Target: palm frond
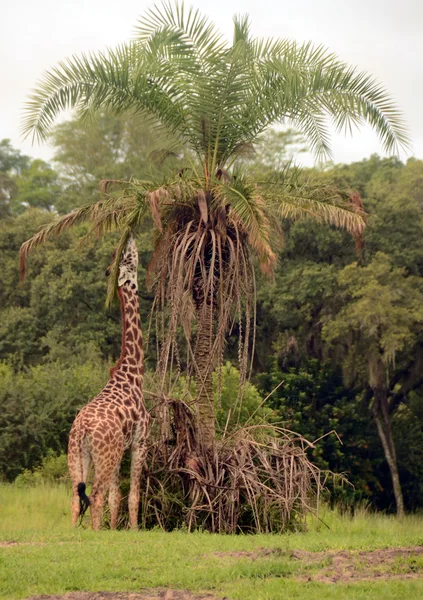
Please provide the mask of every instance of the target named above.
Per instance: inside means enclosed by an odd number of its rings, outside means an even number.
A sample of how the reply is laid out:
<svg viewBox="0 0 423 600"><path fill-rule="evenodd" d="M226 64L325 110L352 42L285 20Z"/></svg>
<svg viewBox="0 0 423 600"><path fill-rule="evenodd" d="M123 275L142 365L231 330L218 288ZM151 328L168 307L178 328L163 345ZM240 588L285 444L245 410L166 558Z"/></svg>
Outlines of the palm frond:
<svg viewBox="0 0 423 600"><path fill-rule="evenodd" d="M178 89L164 83L170 77L169 66L163 61L159 63L149 60L148 54L141 52L135 43L130 43L104 53L76 56L61 63L45 74L26 104L23 125L23 132L26 136L32 133L34 137L41 140L45 139L55 119L60 112L69 108L77 108L81 115L85 116L101 108L119 114L132 110L135 114L144 112L154 116L172 131L182 135L185 116L184 108L177 101Z"/></svg>
<svg viewBox="0 0 423 600"><path fill-rule="evenodd" d="M240 42L249 42L250 38L250 33L251 27L250 20L248 15L242 15L238 16L234 16L234 23L233 46L234 46Z"/></svg>
<svg viewBox="0 0 423 600"><path fill-rule="evenodd" d="M75 56L61 63L45 75L27 103L23 128L25 134L44 140L59 112L67 108L76 108L81 115L89 115L101 108L119 114L129 110L136 114L152 116L202 161L207 179L241 149L254 142L261 133L272 124L290 121L297 126L319 156L329 156L330 150L328 120L332 120L336 128L348 131L364 123L369 123L379 136L385 148L390 151L407 145L408 137L401 114L383 87L368 75L351 68L322 46L299 44L286 40L259 40L251 38L248 17L235 17L233 45L229 45L211 22L196 10L178 2L166 1L150 9L139 23L134 41L103 53Z"/></svg>
<svg viewBox="0 0 423 600"><path fill-rule="evenodd" d="M195 10L192 6L187 9L183 2L171 2L165 1L160 5L156 5L147 11L144 17L140 19L136 29L137 39L143 42L153 37L157 32L166 31L178 32L183 34L187 44L201 56L206 57L210 62L214 57L219 56L226 46L226 41L220 33L215 28L214 24L209 21L206 17L202 16L199 10Z"/></svg>
<svg viewBox="0 0 423 600"><path fill-rule="evenodd" d="M20 251L20 275L22 282L25 278L28 255L35 249L44 244L50 239L60 236L64 232L81 223L86 222L92 223L92 228L86 237L94 233L99 237L110 231L124 229L139 226L142 218L146 213L148 206L145 193L134 194L132 183L119 180L102 180L101 187L104 191L100 201L85 205L65 215L57 217L43 227L33 236L22 244ZM106 192L112 185L125 184L125 189L118 195L110 195Z"/></svg>
<svg viewBox="0 0 423 600"><path fill-rule="evenodd" d="M360 207L354 205L343 198L338 190L330 186L308 183L294 186L289 185L269 185L264 192L269 204L278 216L283 219L295 220L300 219L309 219L330 224L336 227L345 229L354 236L362 233L366 225L367 215Z"/></svg>
<svg viewBox="0 0 423 600"><path fill-rule="evenodd" d="M348 129L367 122L374 128L387 151L397 151L399 147L408 147L408 136L401 113L387 92L373 77L349 66L321 47L315 49L310 43L302 46L294 45L285 49L283 56L267 58L264 62L266 66L262 68L263 86L269 122L287 118L295 124L310 142L317 154L328 155L328 129L324 122L324 115L332 119L338 130ZM273 102L269 92L273 91Z"/></svg>
<svg viewBox="0 0 423 600"><path fill-rule="evenodd" d="M88 220L94 220L98 218L104 207L104 201L100 201L94 204L89 204L77 209L66 215L55 218L53 221L44 226L33 236L22 244L20 250L20 277L22 282L25 279L28 254L36 248L44 244L53 237L57 237L77 224L81 223Z"/></svg>
<svg viewBox="0 0 423 600"><path fill-rule="evenodd" d="M272 249L270 241L270 233L271 227L267 215L268 213L265 201L256 186L246 178L238 176L235 182L231 184L227 183L220 184L215 187L213 191L218 201L225 207L229 206L229 219L236 221L241 229L248 237L248 242L259 257L260 266L268 275L272 274L276 261L276 256Z"/></svg>

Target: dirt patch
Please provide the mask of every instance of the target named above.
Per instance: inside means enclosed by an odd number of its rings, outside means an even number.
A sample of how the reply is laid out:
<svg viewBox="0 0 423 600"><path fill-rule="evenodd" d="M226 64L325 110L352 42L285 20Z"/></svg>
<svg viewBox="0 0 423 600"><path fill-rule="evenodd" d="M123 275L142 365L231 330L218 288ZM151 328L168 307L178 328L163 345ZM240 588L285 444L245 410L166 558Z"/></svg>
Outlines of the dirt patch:
<svg viewBox="0 0 423 600"><path fill-rule="evenodd" d="M29 545L33 545L42 546L46 544L35 542L19 542L11 540L9 541L0 541L0 548L5 548L18 546Z"/></svg>
<svg viewBox="0 0 423 600"><path fill-rule="evenodd" d="M293 555L291 553L284 551L278 548L275 549L271 548L259 548L254 551L237 551L217 552L213 552L211 555L215 557L226 558L230 557L235 558L248 558L252 560L256 560L264 557L273 556L285 556L288 558Z"/></svg>
<svg viewBox="0 0 423 600"><path fill-rule="evenodd" d="M19 545L19 543L15 541L2 541L4 542L0 542L0 548L5 547L9 547Z"/></svg>
<svg viewBox="0 0 423 600"><path fill-rule="evenodd" d="M160 589L147 589L136 593L106 592L71 592L64 595L47 595L33 596L25 600L225 600L225 598L217 598L209 594L193 594L187 591L180 590Z"/></svg>
<svg viewBox="0 0 423 600"><path fill-rule="evenodd" d="M314 568L308 573L301 573L297 579L304 581L317 581L329 583L357 581L362 580L412 578L410 579L423 578L423 546L414 546L416 547L380 549L371 552L367 551L358 552L348 551L332 551L315 553L304 551L295 551L291 554L292 558L302 561L305 569ZM321 568L317 571L313 570L320 564Z"/></svg>
<svg viewBox="0 0 423 600"><path fill-rule="evenodd" d="M290 552L281 549L259 548L254 551L242 551L216 552L211 555L222 558L249 559L253 561L267 557L281 556L288 560L302 561L293 575L298 581L316 581L328 583L344 582L352 582L362 580L391 579L412 579L423 578L423 546L414 546L415 547L381 549L373 551L341 551L311 552L299 550Z"/></svg>

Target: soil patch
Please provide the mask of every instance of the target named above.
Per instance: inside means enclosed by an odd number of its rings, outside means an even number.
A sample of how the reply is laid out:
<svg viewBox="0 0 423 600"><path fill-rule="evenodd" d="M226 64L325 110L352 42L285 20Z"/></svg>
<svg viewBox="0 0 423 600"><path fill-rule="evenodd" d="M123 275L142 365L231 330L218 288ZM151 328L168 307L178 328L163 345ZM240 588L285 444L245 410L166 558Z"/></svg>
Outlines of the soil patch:
<svg viewBox="0 0 423 600"><path fill-rule="evenodd" d="M42 543L34 542L19 542L11 540L9 541L0 541L0 548L4 548L17 546L30 545L42 546L46 544Z"/></svg>
<svg viewBox="0 0 423 600"><path fill-rule="evenodd" d="M264 557L273 556L285 556L288 558L292 556L292 554L277 548L276 549L270 548L259 548L254 551L237 551L217 552L213 552L212 556L223 558L233 557L234 558L248 558L252 560L256 560Z"/></svg>
<svg viewBox="0 0 423 600"><path fill-rule="evenodd" d="M19 543L15 541L2 541L4 542L0 542L0 548L5 547L9 547L17 545L19 545Z"/></svg>
<svg viewBox="0 0 423 600"><path fill-rule="evenodd" d="M136 593L106 592L72 592L62 595L42 595L29 597L25 600L226 600L221 598L219 599L209 594L193 594L187 591L180 590L160 589L146 589Z"/></svg>
<svg viewBox="0 0 423 600"><path fill-rule="evenodd" d="M423 578L423 545L414 547L381 549L373 551L354 552L350 551L332 551L315 553L304 551L295 551L291 554L292 558L303 561L304 568L315 567L321 564L321 568L317 571L314 570L306 574L302 574L297 578L303 581L317 581L329 583L357 581L359 580L419 578Z"/></svg>
<svg viewBox="0 0 423 600"><path fill-rule="evenodd" d="M253 561L267 557L283 556L288 559L301 561L300 569L296 571L294 577L299 581L316 581L328 583L344 582L351 582L363 580L390 579L412 579L423 578L423 546L415 546L413 547L380 549L373 551L337 551L313 552L298 550L289 552L279 549L260 548L254 551L242 551L216 552L211 555L223 558L232 557L236 559L246 558Z"/></svg>

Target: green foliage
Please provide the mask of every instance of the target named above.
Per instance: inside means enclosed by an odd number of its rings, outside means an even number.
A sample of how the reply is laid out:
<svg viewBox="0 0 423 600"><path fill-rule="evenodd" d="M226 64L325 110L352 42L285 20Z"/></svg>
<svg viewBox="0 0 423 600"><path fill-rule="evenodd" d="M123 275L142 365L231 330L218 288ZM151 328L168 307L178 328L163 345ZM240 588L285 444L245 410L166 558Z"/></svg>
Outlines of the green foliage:
<svg viewBox="0 0 423 600"><path fill-rule="evenodd" d="M4 139L0 141L0 219L3 219L11 214L10 200L16 194L17 186L14 179L17 174L24 168L26 168L29 162L29 157L22 156L19 150L14 149L8 139Z"/></svg>
<svg viewBox="0 0 423 600"><path fill-rule="evenodd" d="M228 361L222 368L220 383L218 374L214 374L215 398L216 419L220 429L224 431L226 427L230 432L235 426L240 425L261 423L275 419L275 415L264 402L264 400L255 386L247 381L244 385L240 398L239 395L239 371ZM221 387L219 395L217 391L220 385Z"/></svg>
<svg viewBox="0 0 423 600"><path fill-rule="evenodd" d="M280 417L285 427L298 432L311 442L320 440L311 452L312 461L322 469L329 469L336 473L344 473L353 487L347 485L332 490L332 502L341 501L347 504L352 504L379 494L380 486L378 479L383 456L378 442L376 430L369 418L367 407L362 405L354 390L345 388L341 372L332 368L329 362L322 363L314 358L300 367L291 367L282 371L277 368L257 377L263 393L269 393L283 382L269 398L269 404Z"/></svg>
<svg viewBox="0 0 423 600"><path fill-rule="evenodd" d="M66 348L66 352L77 352L78 346L87 342L95 343L100 350L104 359L116 359L120 352L120 314L117 306L106 312L104 302L107 284L105 271L111 261L116 241L113 237L100 242L93 239L84 240L89 231L88 227L81 227L71 235L63 236L54 243L50 243L33 255L29 274L23 286L19 285L18 249L22 241L41 223L50 217L40 210L28 210L15 218L0 223L0 267L2 271L0 282L0 359L7 360L17 366L36 364L50 352L51 345L56 341ZM139 273L140 279L142 320L144 324L148 323L152 299L145 285L146 270L141 268ZM152 251L148 233L140 237L140 256L143 266L148 263Z"/></svg>
<svg viewBox="0 0 423 600"><path fill-rule="evenodd" d="M406 276L404 269L394 268L387 255L379 252L368 266L361 267L356 263L347 266L338 274L339 291L338 306L335 305L336 314L332 313L327 319L321 334L330 345L336 342L346 349L345 369L358 377L363 376L372 387L377 376L374 370L377 360L382 360L387 367L395 362L397 355L404 351L410 352L416 344L423 320L423 297L421 280L413 276ZM364 368L366 375L362 373Z"/></svg>
<svg viewBox="0 0 423 600"><path fill-rule="evenodd" d="M55 206L59 213L66 213L91 199L94 201L99 199L99 181L106 179L122 180L128 181L133 178L142 179L149 179L160 170L159 179L169 170L175 171L175 160L180 161L179 150L170 136L158 136L149 124L137 115L115 116L99 114L94 121L83 121L76 118L57 125L52 131L51 140L55 149L54 160L63 181L64 193L55 201ZM171 147L175 148L166 159L162 149Z"/></svg>
<svg viewBox="0 0 423 600"><path fill-rule="evenodd" d="M0 471L5 479L12 480L24 469L32 470L40 464L45 456L52 452L57 453L64 452L67 445L67 438L69 430L77 411L102 388L108 377L107 369L92 346L88 344L85 348L80 348L77 357L68 356L67 362L62 355L62 360L38 365L18 373L14 373L11 367L4 363L0 363L0 430L2 434L0 438Z"/></svg>
<svg viewBox="0 0 423 600"><path fill-rule="evenodd" d="M0 219L21 213L29 207L34 207L52 210L61 193L61 186L56 172L45 162L39 159L35 160L23 155L12 147L9 140L3 138L0 142Z"/></svg>
<svg viewBox="0 0 423 600"><path fill-rule="evenodd" d="M216 419L220 432L233 430L235 426L252 425L274 420L277 416L269 407L255 385L247 381L243 384L241 395L239 388L240 375L239 370L228 361L223 365L220 375L214 372L213 377L214 401ZM177 398L187 400L186 392L187 384L185 377L181 377L176 387L171 393ZM191 379L189 389L189 396L193 398L196 394L196 384Z"/></svg>
<svg viewBox="0 0 423 600"><path fill-rule="evenodd" d="M11 201L11 209L16 214L21 212L28 207L40 208L48 210L53 209L61 192L61 187L58 181L58 175L48 164L41 160L33 160L30 165L21 175L16 178L16 184L18 187L18 191Z"/></svg>
<svg viewBox="0 0 423 600"><path fill-rule="evenodd" d="M40 465L33 470L26 469L16 477L14 484L17 488L40 485L40 484L57 483L66 480L69 476L68 471L67 454L62 454L56 455L49 453L43 460L41 465Z"/></svg>
<svg viewBox="0 0 423 600"><path fill-rule="evenodd" d="M46 74L33 93L26 107L25 133L44 139L57 115L63 109L76 107L85 117L102 108L120 115L128 110L153 116L169 131L198 155L208 173L214 173L218 164L221 168L271 125L289 118L318 154L329 154L329 142L325 116L331 116L338 130L349 129L366 121L375 129L388 151L405 142L407 138L399 111L386 92L373 78L350 67L323 48L307 44L298 44L285 40L252 39L248 17L235 17L233 42L230 46L212 23L193 8L186 9L183 4L164 2L161 7L151 8L139 22L135 40L108 52L74 57L63 62Z"/></svg>
<svg viewBox="0 0 423 600"><path fill-rule="evenodd" d="M416 498L420 496L419 469L419 455L422 421L405 407L413 396L409 391L422 386L420 349L423 338L421 324L422 289L421 280L423 221L419 198L421 161L408 161L405 165L396 159L384 159L374 156L359 163L337 166L313 175L331 181L340 186L359 189L370 218L363 235L363 253L360 263L356 263L354 240L344 232L302 221L298 221L286 229L286 240L275 282L272 286L260 284L259 295L256 371L278 371L272 385L285 378L290 385L290 377L310 370L310 357L323 361L329 352L327 340L336 340L330 352L333 363L348 376L354 400L349 406L346 415L351 428L348 437L354 447L338 447L343 455L341 464L335 453L327 453L327 466L335 470L344 469L356 486L356 492L346 489L348 498L369 497L376 506L387 509L393 504L392 484L376 435L366 397L368 385L379 355L385 360L384 375L402 485L405 490L405 502L409 509L417 507ZM311 419L313 438L333 429L334 420L322 410ZM309 401L317 393L302 382L306 391L300 405L302 415L311 410ZM334 429L342 434L345 421L341 420ZM362 444L361 432L366 432L368 448ZM306 423L299 421L300 433L307 431ZM322 450L326 454L329 438L322 441ZM269 341L273 342L273 354L268 353ZM264 388L267 393L273 387L270 383ZM414 448L408 456L407 447ZM284 394L285 384L278 393ZM357 450L360 446L363 450L362 456Z"/></svg>
<svg viewBox="0 0 423 600"><path fill-rule="evenodd" d="M273 349L281 366L288 366L294 362L300 357L306 357L312 348L315 354L320 355L321 351L320 329L316 324L320 322L327 310L328 301L332 298L336 291L336 271L335 266L303 260L285 262L281 267L273 284L260 286L259 295L260 313L266 315L265 319L259 318L258 323L258 340L264 342L264 347L258 346L257 353L269 356L268 347L269 340L273 341ZM271 326L269 331L263 331L262 321L269 327L267 313L271 320ZM263 357L263 366L267 368L271 366L266 364Z"/></svg>
<svg viewBox="0 0 423 600"><path fill-rule="evenodd" d="M21 154L20 150L13 148L9 139L2 139L0 142L0 173L7 173L12 172L18 174L29 167L31 160L29 157Z"/></svg>

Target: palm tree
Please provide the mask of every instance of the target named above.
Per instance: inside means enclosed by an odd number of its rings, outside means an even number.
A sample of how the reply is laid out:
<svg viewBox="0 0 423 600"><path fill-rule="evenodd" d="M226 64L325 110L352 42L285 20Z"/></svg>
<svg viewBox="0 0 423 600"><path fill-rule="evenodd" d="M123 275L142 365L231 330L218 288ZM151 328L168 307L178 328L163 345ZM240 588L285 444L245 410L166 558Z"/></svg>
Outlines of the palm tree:
<svg viewBox="0 0 423 600"><path fill-rule="evenodd" d="M116 258L116 265L130 230L136 230L147 211L154 218L156 239L150 274L156 286L156 305L165 308L167 329L162 341L159 368L164 380L169 365L178 362L177 329L181 324L188 340L187 357L195 377L202 438L209 445L215 435L212 384L212 372L222 358L225 334L234 320L244 314L239 326L241 372L244 378L248 368L249 339L254 332L255 263L270 276L275 269L282 220L303 217L318 219L359 234L364 226L364 214L332 189L306 184L289 168L272 181L251 181L244 157L267 127L288 122L301 133L319 158L330 155L328 118L338 130L347 130L366 122L375 129L388 152L408 143L400 112L383 88L370 76L350 67L322 47L276 39L253 39L247 17L235 17L233 42L229 45L213 25L196 10L167 2L150 10L139 23L135 39L115 49L68 59L44 75L27 104L23 132L45 140L57 115L66 108L76 108L83 118L103 109L119 115L130 110L135 117L152 118L157 127L173 135L184 151L184 166L172 180L159 184L153 181L119 182L123 189L119 194L105 181L101 200L53 221L21 247L22 266L30 249L82 220L92 221L99 232L118 227L122 234ZM195 316L197 323L195 336L190 329ZM196 340L191 348L191 334Z"/></svg>

